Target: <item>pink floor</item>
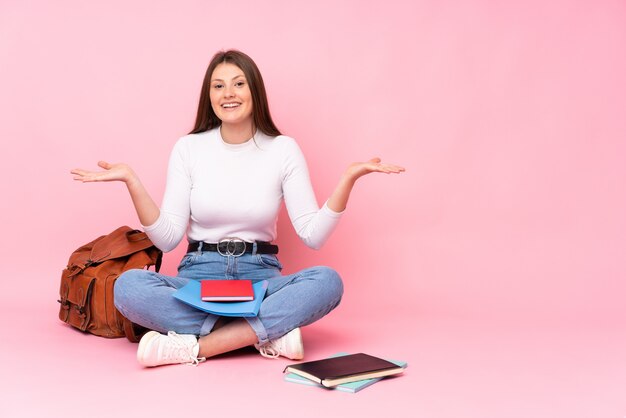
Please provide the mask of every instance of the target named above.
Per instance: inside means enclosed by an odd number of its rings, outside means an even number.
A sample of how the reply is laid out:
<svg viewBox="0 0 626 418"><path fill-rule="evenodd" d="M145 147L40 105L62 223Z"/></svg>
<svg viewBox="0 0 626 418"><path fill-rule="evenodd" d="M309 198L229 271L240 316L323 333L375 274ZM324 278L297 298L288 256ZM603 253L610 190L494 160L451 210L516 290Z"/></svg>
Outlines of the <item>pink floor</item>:
<svg viewBox="0 0 626 418"><path fill-rule="evenodd" d="M574 1L398 0L394 1L324 0L309 2L262 0L157 2L145 0L74 1L4 0L0 2L0 104L1 178L0 418L316 417L535 418L626 418L626 163L626 2L622 0ZM267 360L251 349L210 360L196 367L174 366L143 370L135 360L136 344L80 334L57 320L59 277L69 254L79 246L122 225L139 226L124 185L80 184L71 179L72 168L95 169L97 160L130 163L156 202L163 196L167 161L175 140L192 129L203 74L212 54L223 48L238 48L254 57L266 83L273 117L282 131L295 138L305 154L319 203L326 201L349 162L378 157L408 169L400 176L372 175L358 183L337 229L319 253L304 247L283 210L279 220L278 242L287 272L314 265L328 265L340 271L347 289L340 308L304 331L306 359L313 360L341 352L363 352L408 362L406 373L352 395L284 382L281 373L288 360ZM185 243L166 256L165 268L173 271Z"/></svg>
<svg viewBox="0 0 626 418"><path fill-rule="evenodd" d="M57 320L55 295L42 295L36 309L26 310L23 303L6 300L0 309L4 334L0 348L2 376L0 417L76 417L183 416L192 415L243 417L260 416L336 417L343 416L471 417L626 417L626 336L617 325L596 323L584 324L543 323L535 321L513 323L496 315L490 320L471 320L406 314L391 322L368 315L358 318L349 316L341 308L323 320L305 329L306 359L322 358L339 351L362 352L408 361L409 367L402 376L385 380L354 394L331 391L284 382L281 371L290 360L266 360L250 348L214 359L195 367L177 365L143 370L134 359L136 346L122 339L108 340L76 332Z"/></svg>

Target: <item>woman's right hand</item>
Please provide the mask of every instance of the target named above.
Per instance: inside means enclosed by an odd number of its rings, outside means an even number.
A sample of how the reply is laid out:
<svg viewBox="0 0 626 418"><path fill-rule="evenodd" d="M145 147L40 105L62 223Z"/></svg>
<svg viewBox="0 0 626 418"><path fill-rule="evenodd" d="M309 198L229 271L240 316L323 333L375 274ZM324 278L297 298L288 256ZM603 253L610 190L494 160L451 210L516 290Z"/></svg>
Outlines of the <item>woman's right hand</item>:
<svg viewBox="0 0 626 418"><path fill-rule="evenodd" d="M105 170L103 171L91 171L80 169L74 169L70 171L74 175L73 179L78 181L87 182L112 181L122 181L127 183L137 177L132 169L127 164L121 163L111 164L104 161L99 161L97 165Z"/></svg>
<svg viewBox="0 0 626 418"><path fill-rule="evenodd" d="M155 223L160 215L160 211L158 207L152 199L133 170L127 164L121 163L111 164L104 161L99 161L98 166L102 168L102 171L91 171L80 169L75 169L71 170L74 180L85 182L118 181L122 181L126 184L140 221L142 225L151 225Z"/></svg>

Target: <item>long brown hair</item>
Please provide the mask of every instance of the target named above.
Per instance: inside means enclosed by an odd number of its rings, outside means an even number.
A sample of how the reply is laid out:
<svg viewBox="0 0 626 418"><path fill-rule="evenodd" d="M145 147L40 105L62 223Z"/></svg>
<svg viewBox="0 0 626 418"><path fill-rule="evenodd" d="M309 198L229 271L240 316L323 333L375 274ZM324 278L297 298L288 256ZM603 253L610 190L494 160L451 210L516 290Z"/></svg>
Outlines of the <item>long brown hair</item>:
<svg viewBox="0 0 626 418"><path fill-rule="evenodd" d="M195 125L190 134L205 132L220 126L222 122L213 111L210 100L210 85L212 73L219 64L226 63L233 64L242 70L250 88L253 106L252 111L254 128L269 136L277 136L281 134L271 118L265 87L260 71L252 59L247 55L237 50L229 50L216 53L213 57L207 69L204 79L200 96L198 110Z"/></svg>

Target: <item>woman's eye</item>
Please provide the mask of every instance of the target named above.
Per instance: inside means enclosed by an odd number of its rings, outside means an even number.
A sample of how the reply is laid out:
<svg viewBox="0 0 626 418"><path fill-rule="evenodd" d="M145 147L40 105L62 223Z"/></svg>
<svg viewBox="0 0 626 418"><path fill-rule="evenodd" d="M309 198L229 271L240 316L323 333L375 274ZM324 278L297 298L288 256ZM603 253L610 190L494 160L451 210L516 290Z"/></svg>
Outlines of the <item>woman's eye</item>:
<svg viewBox="0 0 626 418"><path fill-rule="evenodd" d="M215 89L219 89L223 87L223 85L221 84L216 84L213 86Z"/></svg>
<svg viewBox="0 0 626 418"><path fill-rule="evenodd" d="M235 85L238 87L241 87L245 85L245 82L241 81L239 83L238 81Z"/></svg>

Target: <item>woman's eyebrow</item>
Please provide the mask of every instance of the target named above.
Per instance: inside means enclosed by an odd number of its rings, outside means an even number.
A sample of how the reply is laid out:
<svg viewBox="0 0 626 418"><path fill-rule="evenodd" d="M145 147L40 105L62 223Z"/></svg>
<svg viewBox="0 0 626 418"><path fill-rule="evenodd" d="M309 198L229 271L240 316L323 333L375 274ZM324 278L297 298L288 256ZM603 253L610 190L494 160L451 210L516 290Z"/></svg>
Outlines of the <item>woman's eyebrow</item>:
<svg viewBox="0 0 626 418"><path fill-rule="evenodd" d="M241 75L238 75L232 78L232 80L234 80L238 78L242 77L246 78L245 77L243 74L239 74ZM216 78L211 80L212 82L214 81L218 81L223 82L224 80Z"/></svg>

